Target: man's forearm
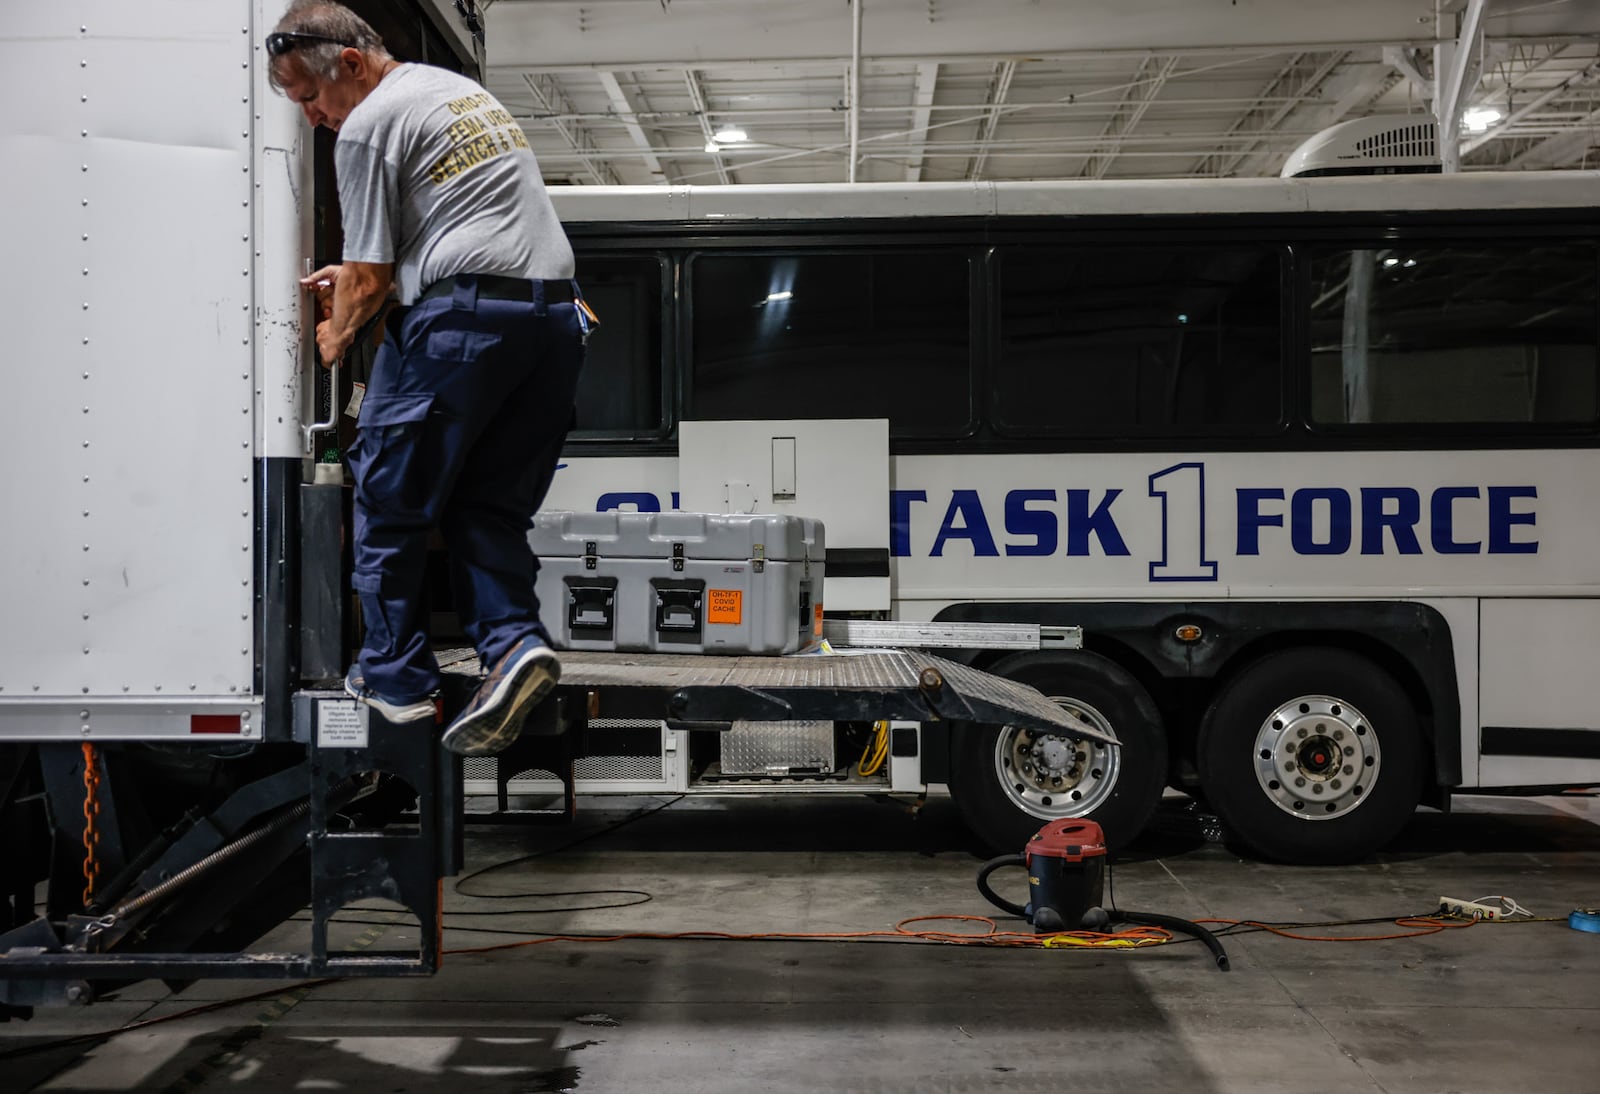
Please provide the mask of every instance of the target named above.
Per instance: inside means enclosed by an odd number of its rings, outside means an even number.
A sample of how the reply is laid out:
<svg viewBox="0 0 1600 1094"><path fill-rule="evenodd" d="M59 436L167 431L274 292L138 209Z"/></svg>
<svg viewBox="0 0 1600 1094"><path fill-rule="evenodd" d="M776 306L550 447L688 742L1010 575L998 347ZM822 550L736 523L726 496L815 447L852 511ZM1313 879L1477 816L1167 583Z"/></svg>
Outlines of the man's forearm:
<svg viewBox="0 0 1600 1094"><path fill-rule="evenodd" d="M346 262L334 284L333 307L329 323L329 334L340 355L349 348L361 326L378 312L388 295L392 278L390 267Z"/></svg>

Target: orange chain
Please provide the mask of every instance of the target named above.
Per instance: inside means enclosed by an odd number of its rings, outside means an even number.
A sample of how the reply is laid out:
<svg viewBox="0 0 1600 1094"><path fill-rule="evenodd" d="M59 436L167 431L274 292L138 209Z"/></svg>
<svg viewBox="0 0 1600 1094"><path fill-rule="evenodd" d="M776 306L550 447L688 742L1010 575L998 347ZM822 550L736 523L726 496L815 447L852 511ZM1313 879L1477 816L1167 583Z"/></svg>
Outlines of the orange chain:
<svg viewBox="0 0 1600 1094"><path fill-rule="evenodd" d="M82 840L85 852L83 868L85 883L82 900L85 909L91 905L95 885L100 869L97 853L99 840L98 817L100 810L99 792L100 778L95 747L87 742L83 742L82 747L84 762L84 801L83 805L84 827Z"/></svg>

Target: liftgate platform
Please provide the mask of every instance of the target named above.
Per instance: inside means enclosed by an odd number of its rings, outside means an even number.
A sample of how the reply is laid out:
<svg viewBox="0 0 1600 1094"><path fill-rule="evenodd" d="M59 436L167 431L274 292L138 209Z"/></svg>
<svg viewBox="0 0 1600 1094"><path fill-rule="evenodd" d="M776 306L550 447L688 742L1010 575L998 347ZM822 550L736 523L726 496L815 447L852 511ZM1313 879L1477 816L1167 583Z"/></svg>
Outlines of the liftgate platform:
<svg viewBox="0 0 1600 1094"><path fill-rule="evenodd" d="M0 936L0 1004L17 1007L87 1003L105 992L139 979L261 978L428 975L438 968L443 927L441 878L459 873L463 856L461 759L439 748L436 733L395 726L336 691L301 691L294 696L294 738L306 747L306 759L244 787L152 856L136 856L90 914L47 916ZM590 718L660 719L672 728L719 731L738 721L952 721L1029 726L1046 732L1117 743L1032 689L923 651L897 649L783 657L758 657L564 652L562 679L554 695L534 711L503 769L533 766L558 773L566 787L565 812L573 810L572 766ZM417 952L329 951L328 922L347 903L375 897L395 901L416 915L422 931ZM249 952L251 943L309 903L313 915L310 953ZM394 776L416 793L415 815L398 811L367 826L360 820L363 797L378 788L378 775ZM478 682L478 665L470 651L441 654L447 714L459 708ZM281 879L282 896L272 908L248 896L265 877Z"/></svg>

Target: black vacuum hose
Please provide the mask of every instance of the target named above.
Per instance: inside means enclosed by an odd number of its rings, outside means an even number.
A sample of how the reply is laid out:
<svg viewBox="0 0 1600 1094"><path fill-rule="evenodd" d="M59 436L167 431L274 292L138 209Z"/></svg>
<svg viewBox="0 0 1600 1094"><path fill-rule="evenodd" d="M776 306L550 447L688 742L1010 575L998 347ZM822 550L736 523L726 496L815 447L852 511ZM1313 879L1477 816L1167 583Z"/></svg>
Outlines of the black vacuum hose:
<svg viewBox="0 0 1600 1094"><path fill-rule="evenodd" d="M1201 941L1212 953L1220 970L1228 971L1230 967L1229 959L1220 941L1211 931L1193 922L1174 917L1151 913L1136 912L1119 909L1112 913L1113 919L1137 925L1147 925L1187 934Z"/></svg>
<svg viewBox="0 0 1600 1094"><path fill-rule="evenodd" d="M982 866L977 874L976 885L982 895L994 905L1014 915L1026 918L1028 913L1026 908L1000 897L989 885L988 878L991 873L1000 868L1011 866L1021 867L1025 866L1025 856L1021 854L1008 854L991 859Z"/></svg>

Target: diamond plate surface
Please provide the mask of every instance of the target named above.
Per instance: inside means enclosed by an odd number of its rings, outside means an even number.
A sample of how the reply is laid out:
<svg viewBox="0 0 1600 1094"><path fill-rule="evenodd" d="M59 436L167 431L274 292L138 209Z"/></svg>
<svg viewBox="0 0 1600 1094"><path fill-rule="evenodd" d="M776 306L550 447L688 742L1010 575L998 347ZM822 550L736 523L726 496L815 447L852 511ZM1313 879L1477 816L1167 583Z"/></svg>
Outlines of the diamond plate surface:
<svg viewBox="0 0 1600 1094"><path fill-rule="evenodd" d="M858 719L865 717L928 721L958 719L996 724L1019 724L1117 744L1116 738L1071 715L1031 687L914 649L781 657L744 657L563 651L561 685L565 689L645 693L660 701L661 717L669 717L667 702L678 697L702 716L731 720L764 714L767 720ZM477 663L470 651L454 650L438 654L444 672L476 674ZM862 699L883 708L865 716L860 709ZM932 685L924 689L922 682L930 669Z"/></svg>
<svg viewBox="0 0 1600 1094"><path fill-rule="evenodd" d="M832 773L835 758L833 723L828 721L751 722L737 720L729 731L719 736L721 769L723 775L768 775L800 770Z"/></svg>

